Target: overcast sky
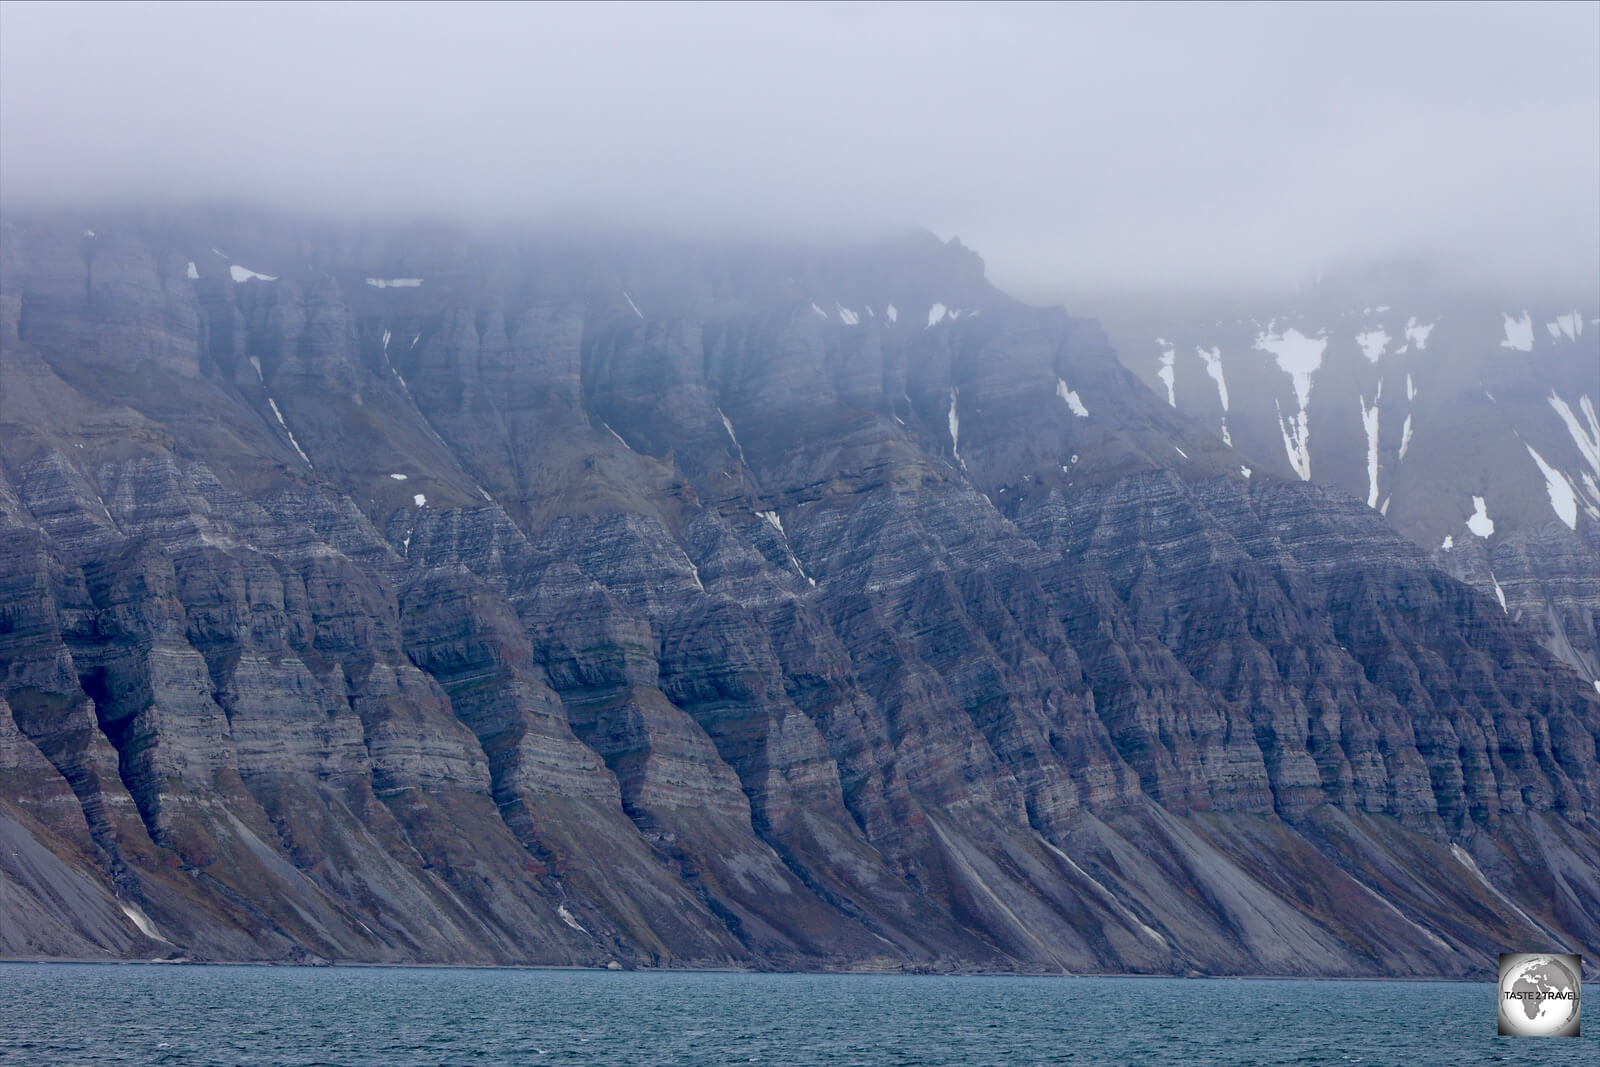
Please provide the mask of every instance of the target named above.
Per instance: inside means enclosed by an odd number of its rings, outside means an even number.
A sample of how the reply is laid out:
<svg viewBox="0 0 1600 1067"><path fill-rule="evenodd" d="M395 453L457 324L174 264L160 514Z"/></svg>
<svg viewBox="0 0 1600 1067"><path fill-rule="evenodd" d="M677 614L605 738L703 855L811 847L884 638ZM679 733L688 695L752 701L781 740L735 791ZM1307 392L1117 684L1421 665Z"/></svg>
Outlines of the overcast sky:
<svg viewBox="0 0 1600 1067"><path fill-rule="evenodd" d="M1594 278L1600 270L1600 5L1354 4L1346 6L660 5L507 6L379 4L74 5L4 3L0 17L0 196L139 194L284 200L327 208L539 216L580 207L640 221L854 231L912 221L978 249L998 282L1028 297L1068 298L1072 292L1299 278L1342 261L1423 254L1512 278Z"/></svg>

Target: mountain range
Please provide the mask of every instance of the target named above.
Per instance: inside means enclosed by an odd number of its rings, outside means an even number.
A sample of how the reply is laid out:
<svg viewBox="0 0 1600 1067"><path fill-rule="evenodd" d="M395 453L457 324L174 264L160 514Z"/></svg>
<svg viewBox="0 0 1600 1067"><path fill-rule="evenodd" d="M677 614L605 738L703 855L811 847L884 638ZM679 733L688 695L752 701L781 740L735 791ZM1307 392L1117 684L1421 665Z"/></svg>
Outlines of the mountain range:
<svg viewBox="0 0 1600 1067"><path fill-rule="evenodd" d="M918 231L837 244L349 223L220 209L11 214L0 229L0 953L25 957L1198 974L1478 976L1505 950L1580 950L1600 933L1600 770L1594 440L1594 311L1400 305L1329 319L1342 302L1198 325L1146 308L1102 325L998 292L973 251Z"/></svg>

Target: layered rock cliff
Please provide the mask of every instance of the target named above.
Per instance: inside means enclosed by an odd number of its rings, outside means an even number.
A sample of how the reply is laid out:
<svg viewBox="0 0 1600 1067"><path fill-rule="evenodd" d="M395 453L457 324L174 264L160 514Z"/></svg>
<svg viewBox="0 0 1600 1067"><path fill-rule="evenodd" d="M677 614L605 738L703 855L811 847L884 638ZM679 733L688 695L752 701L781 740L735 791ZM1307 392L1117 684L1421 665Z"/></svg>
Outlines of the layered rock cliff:
<svg viewBox="0 0 1600 1067"><path fill-rule="evenodd" d="M1339 488L1385 516L1395 529L1430 552L1434 564L1491 596L1552 653L1600 688L1600 321L1593 292L1558 293L1548 284L1532 293L1446 282L1416 268L1391 267L1329 279L1294 296L1221 299L1199 306L1157 298L1107 307L1108 324L1124 362L1172 405L1279 473Z"/></svg>
<svg viewBox="0 0 1600 1067"><path fill-rule="evenodd" d="M1275 470L1178 415L1122 368L1098 326L995 292L971 251L917 233L838 249L344 226L220 211L214 214L11 217L0 231L0 862L4 954L224 959L1321 974L1474 975L1503 948L1582 948L1600 932L1600 696L1490 596L1453 578L1358 501Z"/></svg>

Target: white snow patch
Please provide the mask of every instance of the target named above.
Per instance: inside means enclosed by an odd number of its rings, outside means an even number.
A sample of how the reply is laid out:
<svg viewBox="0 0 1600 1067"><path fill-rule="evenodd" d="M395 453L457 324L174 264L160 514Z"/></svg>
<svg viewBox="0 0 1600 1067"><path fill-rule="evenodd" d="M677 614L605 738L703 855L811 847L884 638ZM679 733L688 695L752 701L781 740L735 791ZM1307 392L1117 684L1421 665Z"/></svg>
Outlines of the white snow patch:
<svg viewBox="0 0 1600 1067"><path fill-rule="evenodd" d="M1390 305L1380 305L1373 310L1380 314L1385 313L1392 309Z"/></svg>
<svg viewBox="0 0 1600 1067"><path fill-rule="evenodd" d="M1596 476L1600 478L1600 421L1597 417L1593 400L1587 395L1580 396L1579 405L1585 420L1581 422L1565 401L1553 389L1547 401L1562 420L1585 462Z"/></svg>
<svg viewBox="0 0 1600 1067"><path fill-rule="evenodd" d="M1359 397L1361 409L1361 417L1367 441L1367 468L1369 483L1369 492L1367 502L1368 508L1377 508L1379 500L1379 409L1376 397L1371 409L1366 406L1364 396ZM1378 387L1381 396L1381 380Z"/></svg>
<svg viewBox="0 0 1600 1067"><path fill-rule="evenodd" d="M309 467L313 465L306 453L299 445L294 436L287 426L280 409L273 398L268 397L269 404L278 422L285 431L292 446Z"/></svg>
<svg viewBox="0 0 1600 1067"><path fill-rule="evenodd" d="M1247 479L1251 478L1253 474L1253 470L1247 465L1241 465L1240 470L1243 477Z"/></svg>
<svg viewBox="0 0 1600 1067"><path fill-rule="evenodd" d="M216 255L224 259L228 259L227 254L213 246L209 249Z"/></svg>
<svg viewBox="0 0 1600 1067"><path fill-rule="evenodd" d="M816 587L816 581L809 576L790 545L780 517L776 511L772 510L756 512L759 516L776 530L783 539L785 547L792 563L801 577L805 578L811 587Z"/></svg>
<svg viewBox="0 0 1600 1067"><path fill-rule="evenodd" d="M893 304L883 309L883 313L888 316L890 322L900 322L900 312L896 311Z"/></svg>
<svg viewBox="0 0 1600 1067"><path fill-rule="evenodd" d="M1563 335L1569 340L1576 340L1582 333L1584 323L1582 317L1577 311L1571 313L1559 315L1556 319L1546 324L1548 330L1553 338L1559 339Z"/></svg>
<svg viewBox="0 0 1600 1067"><path fill-rule="evenodd" d="M194 261L188 261L186 269L186 276L188 280L198 280L199 278L197 267Z"/></svg>
<svg viewBox="0 0 1600 1067"><path fill-rule="evenodd" d="M1472 498L1475 512L1465 521L1469 531L1480 538L1487 538L1493 534L1495 526L1493 520L1488 516L1484 497L1475 495Z"/></svg>
<svg viewBox="0 0 1600 1067"><path fill-rule="evenodd" d="M836 310L842 322L847 325L852 326L859 325L860 319L859 315L853 310L836 304Z"/></svg>
<svg viewBox="0 0 1600 1067"><path fill-rule="evenodd" d="M579 924L573 915L565 905L561 903L557 909L558 915L564 923L574 930L587 934L587 930Z"/></svg>
<svg viewBox="0 0 1600 1067"><path fill-rule="evenodd" d="M1408 372L1406 378L1406 388L1408 401L1414 401L1417 391L1414 385L1411 374Z"/></svg>
<svg viewBox="0 0 1600 1067"><path fill-rule="evenodd" d="M264 378L259 357L251 356L247 358L258 378L258 381L264 381Z"/></svg>
<svg viewBox="0 0 1600 1067"><path fill-rule="evenodd" d="M1064 380L1058 377L1056 393L1063 401L1074 415L1080 417L1089 417L1089 412L1076 392L1068 388Z"/></svg>
<svg viewBox="0 0 1600 1067"><path fill-rule="evenodd" d="M865 311L869 317L876 317L874 310L871 305L865 305Z"/></svg>
<svg viewBox="0 0 1600 1067"><path fill-rule="evenodd" d="M1577 518L1577 497L1573 487L1564 474L1547 463L1539 452L1531 445L1524 443L1527 450L1538 466L1545 479L1550 503L1558 518L1571 529L1575 530Z"/></svg>
<svg viewBox="0 0 1600 1067"><path fill-rule="evenodd" d="M953 454L961 467L965 470L965 464L959 453L959 426L958 403L958 389L951 387L950 392L950 403L947 417L948 427L952 441Z"/></svg>
<svg viewBox="0 0 1600 1067"><path fill-rule="evenodd" d="M945 318L947 313L947 309L945 305L941 303L934 303L930 309L928 314L927 327L932 327Z"/></svg>
<svg viewBox="0 0 1600 1067"><path fill-rule="evenodd" d="M1180 447L1174 446L1178 454L1185 459L1189 458L1186 452L1182 449Z"/></svg>
<svg viewBox="0 0 1600 1067"><path fill-rule="evenodd" d="M408 475L401 473L390 473L389 478L398 481L404 481L408 480Z"/></svg>
<svg viewBox="0 0 1600 1067"><path fill-rule="evenodd" d="M813 301L810 305L812 310L819 316L825 319L829 318L828 314L820 306Z"/></svg>
<svg viewBox="0 0 1600 1067"><path fill-rule="evenodd" d="M1444 551L1451 551L1454 547L1454 542L1453 535L1446 535L1439 548Z"/></svg>
<svg viewBox="0 0 1600 1067"><path fill-rule="evenodd" d="M1581 472L1581 480L1588 498L1584 503L1584 508L1596 521L1600 521L1600 481L1588 472Z"/></svg>
<svg viewBox="0 0 1600 1067"><path fill-rule="evenodd" d="M414 349L416 345L420 340L420 333L418 333L414 336L413 340L407 350Z"/></svg>
<svg viewBox="0 0 1600 1067"><path fill-rule="evenodd" d="M1490 575L1496 597L1504 613L1509 613L1506 598L1503 589L1491 570Z"/></svg>
<svg viewBox="0 0 1600 1067"><path fill-rule="evenodd" d="M1377 363L1381 357L1392 339L1385 329L1381 326L1376 329L1361 332L1356 335L1356 341L1361 347L1364 355L1371 363Z"/></svg>
<svg viewBox="0 0 1600 1067"><path fill-rule="evenodd" d="M383 333L382 338L382 347L384 352L386 352L392 335L390 330L386 328Z"/></svg>
<svg viewBox="0 0 1600 1067"><path fill-rule="evenodd" d="M1419 352L1427 347L1427 334L1434 333L1434 327L1439 323L1419 323L1414 314L1405 322L1405 340L1412 343Z"/></svg>
<svg viewBox="0 0 1600 1067"><path fill-rule="evenodd" d="M367 285L381 289L388 288L411 288L420 287L425 279L417 278L396 278L384 279L368 277L365 281Z"/></svg>
<svg viewBox="0 0 1600 1067"><path fill-rule="evenodd" d="M1533 325L1530 313L1524 311L1520 319L1515 319L1509 314L1503 313L1504 325L1504 337L1500 343L1500 347L1526 352L1531 351L1533 344Z"/></svg>
<svg viewBox="0 0 1600 1067"><path fill-rule="evenodd" d="M82 235L86 238L96 238L96 233L91 229L85 229Z"/></svg>
<svg viewBox="0 0 1600 1067"><path fill-rule="evenodd" d="M1156 374L1165 384L1169 406L1176 407L1175 392L1175 351L1172 347L1168 347L1160 354L1160 368Z"/></svg>
<svg viewBox="0 0 1600 1067"><path fill-rule="evenodd" d="M1288 458L1302 480L1311 480L1308 408L1313 376L1321 366L1324 352L1328 343L1326 337L1314 338L1304 336L1298 329L1290 328L1279 334L1271 332L1270 325L1269 330L1258 335L1253 347L1273 354L1280 368L1291 377L1298 407L1298 414L1286 419L1278 405L1278 418Z"/></svg>
<svg viewBox="0 0 1600 1067"><path fill-rule="evenodd" d="M1403 423L1402 434L1402 439L1399 447L1398 458L1403 460L1407 452L1412 435L1413 430L1412 419L1412 414L1408 412Z"/></svg>
<svg viewBox="0 0 1600 1067"><path fill-rule="evenodd" d="M627 291L623 291L624 298L635 315L642 320L644 317L634 301L632 300L631 296Z"/></svg>
<svg viewBox="0 0 1600 1067"><path fill-rule="evenodd" d="M1209 351L1203 348L1197 347L1196 352L1205 364L1207 374L1216 382L1220 403L1225 414L1229 409L1229 398L1224 376L1220 351L1217 346L1213 346Z"/></svg>
<svg viewBox="0 0 1600 1067"><path fill-rule="evenodd" d="M240 265L230 265L229 269L232 280L236 283L241 283L253 279L265 281L277 280L276 276L272 276L253 271Z"/></svg>
<svg viewBox="0 0 1600 1067"><path fill-rule="evenodd" d="M744 460L744 455L733 426L728 417L718 407L718 413L725 430L734 446L739 457L742 463Z"/></svg>
<svg viewBox="0 0 1600 1067"><path fill-rule="evenodd" d="M420 508L425 507L427 502L425 494L418 493L413 496L414 505Z"/></svg>
<svg viewBox="0 0 1600 1067"><path fill-rule="evenodd" d="M606 423L602 422L602 426L625 448L629 448L627 442L612 428Z"/></svg>

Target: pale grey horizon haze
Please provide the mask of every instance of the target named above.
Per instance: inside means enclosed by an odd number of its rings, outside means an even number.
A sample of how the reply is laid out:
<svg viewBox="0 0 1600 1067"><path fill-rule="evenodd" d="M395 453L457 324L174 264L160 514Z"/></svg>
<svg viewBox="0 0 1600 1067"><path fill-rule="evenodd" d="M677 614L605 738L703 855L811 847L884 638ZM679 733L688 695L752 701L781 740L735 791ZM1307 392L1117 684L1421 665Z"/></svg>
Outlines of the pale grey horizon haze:
<svg viewBox="0 0 1600 1067"><path fill-rule="evenodd" d="M318 211L547 220L575 213L639 225L845 237L916 223L983 254L995 282L1027 298L1285 283L1337 266L1405 257L1512 286L1600 286L1600 4L1175 5L755 4L53 4L0 3L0 195L8 204L231 199Z"/></svg>

